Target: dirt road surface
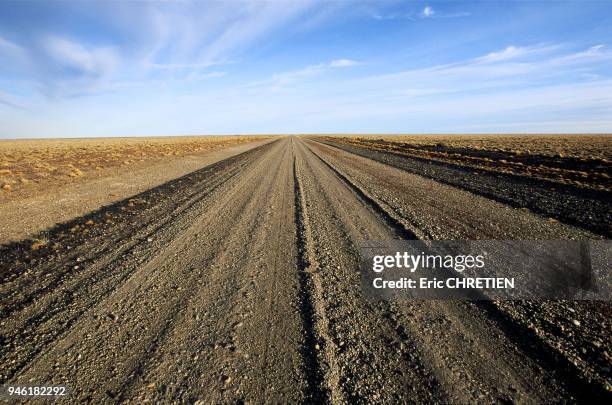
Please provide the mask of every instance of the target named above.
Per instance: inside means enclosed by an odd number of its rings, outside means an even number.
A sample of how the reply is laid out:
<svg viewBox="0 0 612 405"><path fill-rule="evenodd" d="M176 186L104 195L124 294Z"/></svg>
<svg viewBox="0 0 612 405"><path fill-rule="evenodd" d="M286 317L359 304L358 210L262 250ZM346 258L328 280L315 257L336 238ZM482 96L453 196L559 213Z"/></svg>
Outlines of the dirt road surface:
<svg viewBox="0 0 612 405"><path fill-rule="evenodd" d="M286 137L239 154L42 233L36 246L29 240L1 246L0 382L4 384L67 384L71 396L66 402L169 401L215 403L252 402L367 401L394 402L515 402L522 403L609 400L612 381L610 373L611 331L609 303L598 302L562 302L370 301L362 295L358 281L359 243L369 239L525 239L602 238L597 234L480 196L310 139Z"/></svg>

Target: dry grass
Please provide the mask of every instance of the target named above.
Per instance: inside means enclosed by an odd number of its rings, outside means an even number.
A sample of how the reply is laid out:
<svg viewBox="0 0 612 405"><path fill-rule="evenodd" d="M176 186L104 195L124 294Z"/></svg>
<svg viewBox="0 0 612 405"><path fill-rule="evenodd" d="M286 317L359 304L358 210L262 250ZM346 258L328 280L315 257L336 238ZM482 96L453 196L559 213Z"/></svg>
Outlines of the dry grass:
<svg viewBox="0 0 612 405"><path fill-rule="evenodd" d="M0 140L0 196L29 189L31 191L39 187L52 187L57 184L75 181L82 177L86 177L94 173L98 174L108 169L124 168L130 171L130 166L156 162L167 158L196 155L235 145L265 138L264 136L206 136L200 137L121 138L27 140Z"/></svg>

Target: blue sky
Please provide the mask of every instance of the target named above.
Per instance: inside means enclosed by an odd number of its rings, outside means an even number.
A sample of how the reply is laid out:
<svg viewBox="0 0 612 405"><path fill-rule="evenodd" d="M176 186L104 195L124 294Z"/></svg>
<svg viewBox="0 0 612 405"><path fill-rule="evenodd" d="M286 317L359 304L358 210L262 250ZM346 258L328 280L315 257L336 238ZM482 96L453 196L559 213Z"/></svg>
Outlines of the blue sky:
<svg viewBox="0 0 612 405"><path fill-rule="evenodd" d="M612 1L311 1L125 1L0 1L0 138L260 133L323 133L612 132Z"/></svg>

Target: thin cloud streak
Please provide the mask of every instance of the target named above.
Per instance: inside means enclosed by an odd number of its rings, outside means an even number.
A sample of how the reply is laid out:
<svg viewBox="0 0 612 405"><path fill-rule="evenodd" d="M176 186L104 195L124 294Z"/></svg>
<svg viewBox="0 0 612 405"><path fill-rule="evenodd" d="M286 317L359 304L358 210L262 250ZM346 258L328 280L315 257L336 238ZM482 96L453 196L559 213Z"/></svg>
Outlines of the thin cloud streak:
<svg viewBox="0 0 612 405"><path fill-rule="evenodd" d="M267 79L250 83L245 86L246 89L254 90L260 90L277 91L282 89L289 85L298 83L305 79L322 74L331 69L346 68L360 65L360 62L349 59L335 59L328 62L321 63L307 66L301 69L275 74L271 77Z"/></svg>
<svg viewBox="0 0 612 405"><path fill-rule="evenodd" d="M377 13L372 13L372 18L381 21L406 20L414 21L426 19L460 18L470 17L471 13L466 11L450 13L439 13L430 6L426 6L419 12L399 12L383 14Z"/></svg>
<svg viewBox="0 0 612 405"><path fill-rule="evenodd" d="M31 110L18 102L13 100L13 97L10 96L1 92L0 93L0 104L16 109L25 111L29 111Z"/></svg>

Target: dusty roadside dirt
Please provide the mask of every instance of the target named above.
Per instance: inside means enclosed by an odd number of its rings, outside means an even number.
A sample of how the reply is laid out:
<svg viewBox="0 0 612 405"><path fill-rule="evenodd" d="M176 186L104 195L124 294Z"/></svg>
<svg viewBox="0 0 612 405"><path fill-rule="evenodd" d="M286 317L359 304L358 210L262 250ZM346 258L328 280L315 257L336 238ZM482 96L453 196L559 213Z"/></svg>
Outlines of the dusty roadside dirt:
<svg viewBox="0 0 612 405"><path fill-rule="evenodd" d="M10 172L11 176L0 176L0 180L13 185L10 190L0 190L0 244L26 238L53 226L83 215L99 208L127 198L203 167L271 141L270 137L224 137L176 138L176 140L165 138L42 140L37 144L33 141L0 141L0 151L5 160L4 170ZM26 184L18 180L27 174L30 179ZM76 169L79 176L69 176ZM79 161L91 163L86 166L80 165ZM92 167L92 163L105 165Z"/></svg>
<svg viewBox="0 0 612 405"><path fill-rule="evenodd" d="M599 234L488 198L310 139L290 137L262 145L43 232L46 243L33 251L31 239L1 246L0 333L0 384L65 383L70 387L70 402L163 401L218 403L243 402L442 402L446 403L491 402L544 403L606 401L612 389L610 369L611 327L608 303L411 301L390 303L370 301L361 294L357 272L359 243L364 240L402 238L443 239L515 239L602 238Z"/></svg>

